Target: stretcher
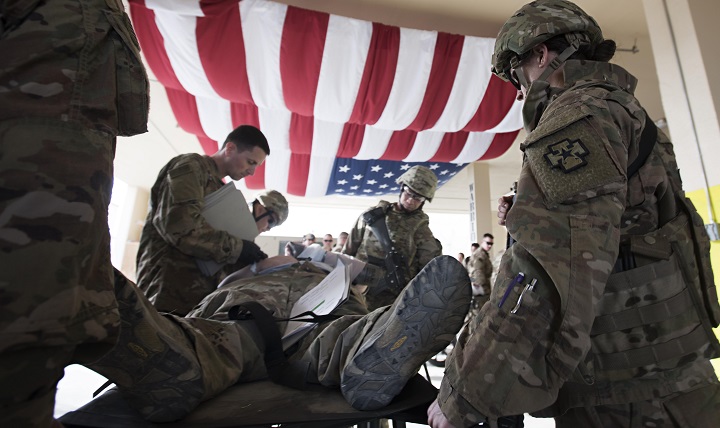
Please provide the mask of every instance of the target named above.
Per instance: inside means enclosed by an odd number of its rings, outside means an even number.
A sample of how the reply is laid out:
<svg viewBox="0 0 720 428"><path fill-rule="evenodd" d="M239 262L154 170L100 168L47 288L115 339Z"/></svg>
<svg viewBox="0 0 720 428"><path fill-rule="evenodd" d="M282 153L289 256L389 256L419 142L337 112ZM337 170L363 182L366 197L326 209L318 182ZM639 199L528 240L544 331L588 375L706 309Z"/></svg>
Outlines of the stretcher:
<svg viewBox="0 0 720 428"><path fill-rule="evenodd" d="M410 380L404 389L389 406L375 411L359 411L352 408L345 400L339 390L313 385L302 391L275 384L268 380L235 385L216 397L203 403L183 420L171 423L155 424L145 421L136 411L129 407L114 387L77 410L62 416L59 420L66 428L83 427L119 428L134 427L210 428L217 427L232 427L255 428L268 427L299 428L337 428L355 425L362 427L376 427L380 418L393 420L393 427L404 427L406 422L425 424L427 420L426 410L437 394L437 389L419 374Z"/></svg>

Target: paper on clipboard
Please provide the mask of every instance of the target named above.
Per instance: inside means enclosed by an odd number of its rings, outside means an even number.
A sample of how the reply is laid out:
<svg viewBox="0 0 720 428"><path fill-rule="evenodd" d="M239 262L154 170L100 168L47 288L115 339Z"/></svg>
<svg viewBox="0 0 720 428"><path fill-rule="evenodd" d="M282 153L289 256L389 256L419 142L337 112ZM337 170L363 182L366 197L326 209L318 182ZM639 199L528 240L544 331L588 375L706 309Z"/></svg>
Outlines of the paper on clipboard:
<svg viewBox="0 0 720 428"><path fill-rule="evenodd" d="M259 234L254 218L242 193L237 187L235 182L231 181L216 191L209 194L204 198L204 205L202 214L206 221L215 229L225 231L238 238L251 241ZM205 276L214 275L224 266L212 260L204 260L196 259L196 264Z"/></svg>
<svg viewBox="0 0 720 428"><path fill-rule="evenodd" d="M317 315L326 315L330 313L343 302L347 299L351 282L350 277L350 269L338 258L335 268L316 286L305 294L296 302L291 311L289 318L296 316L304 312L311 311ZM303 337L313 327L318 324L313 322L307 322L289 321L285 330L282 340L284 349L286 349Z"/></svg>

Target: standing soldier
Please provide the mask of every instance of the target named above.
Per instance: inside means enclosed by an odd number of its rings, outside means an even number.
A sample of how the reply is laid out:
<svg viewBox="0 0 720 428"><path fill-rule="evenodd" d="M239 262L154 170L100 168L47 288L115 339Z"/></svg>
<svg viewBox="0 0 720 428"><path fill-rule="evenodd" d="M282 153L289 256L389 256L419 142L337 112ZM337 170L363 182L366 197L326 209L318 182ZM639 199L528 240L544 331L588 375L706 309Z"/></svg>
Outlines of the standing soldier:
<svg viewBox="0 0 720 428"><path fill-rule="evenodd" d="M0 192L0 245L3 254L0 281L0 427L47 427L52 425L56 386L67 364L95 360L112 347L117 338L120 322L113 288L109 230L107 220L113 177L113 160L117 135L128 136L147 132L148 104L148 84L135 35L120 0L28 0L0 2Z"/></svg>
<svg viewBox="0 0 720 428"><path fill-rule="evenodd" d="M494 239L493 235L489 233L485 233L479 247L471 254L467 267L471 281L472 291L472 301L468 318L468 322L477 315L482 307L489 299L491 291L491 278L493 271L493 266L490 257L489 252L494 244Z"/></svg>
<svg viewBox="0 0 720 428"><path fill-rule="evenodd" d="M209 224L202 215L205 197L224 186L223 178L228 176L235 181L254 174L256 168L262 164L270 151L266 138L260 130L250 125L241 125L229 133L221 149L209 157L194 153L179 155L169 161L161 170L151 190L150 207L142 233L137 258L137 285L160 311L184 315L217 287L223 275L267 257L254 242L237 238L226 231L216 229ZM253 214L259 233L281 223L287 216L287 202L279 192L274 191L268 200L279 200L284 208L285 215L267 208L261 203L253 204ZM197 264L197 259L210 260L227 267L212 275L206 276Z"/></svg>
<svg viewBox="0 0 720 428"><path fill-rule="evenodd" d="M720 418L720 386L709 359L719 357L720 346L712 330L720 320L720 311L709 258L709 241L700 217L684 194L671 141L655 126L633 94L637 80L621 67L608 63L615 51L615 42L605 39L595 20L570 1L550 0L528 3L507 21L496 38L493 72L516 85L519 97L525 100L522 113L528 135L521 147L525 154L515 201L506 216L507 230L515 242L505 253L491 298L475 320L474 335L462 334L448 363L437 401L427 410L432 427L463 427L484 423L505 425L509 415L528 413L543 417L554 417L558 427L716 427Z"/></svg>
<svg viewBox="0 0 720 428"><path fill-rule="evenodd" d="M432 259L442 254L442 247L429 228L429 217L422 211L425 201L432 201L437 187L437 177L429 168L422 166L413 166L395 181L402 186L398 202L394 203L382 201L376 206L363 213L357 220L342 252L374 265L386 268L388 275L387 288L368 289L367 294L368 307L372 310L392 303L404 285L422 269Z"/></svg>

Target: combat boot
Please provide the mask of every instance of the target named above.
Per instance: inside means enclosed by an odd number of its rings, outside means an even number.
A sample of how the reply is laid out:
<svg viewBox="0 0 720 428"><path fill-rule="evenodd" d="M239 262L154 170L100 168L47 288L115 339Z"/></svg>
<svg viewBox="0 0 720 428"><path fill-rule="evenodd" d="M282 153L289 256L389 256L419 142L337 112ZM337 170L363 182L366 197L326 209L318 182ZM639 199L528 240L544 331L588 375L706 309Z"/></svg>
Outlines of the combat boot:
<svg viewBox="0 0 720 428"><path fill-rule="evenodd" d="M432 260L403 290L394 303L375 323L350 361L341 374L341 391L348 402L355 408L361 410L374 410L388 405L403 388L409 379L415 375L422 364L447 346L461 328L471 300L471 289L467 272L457 260L449 256L441 256Z"/></svg>
<svg viewBox="0 0 720 428"><path fill-rule="evenodd" d="M192 345L181 327L172 315L160 315L135 285L115 270L115 292L121 319L120 335L116 344L104 357L86 366L101 374L116 384L126 401L146 419L155 422L167 422L181 419L197 406L203 397L204 389L201 369Z"/></svg>

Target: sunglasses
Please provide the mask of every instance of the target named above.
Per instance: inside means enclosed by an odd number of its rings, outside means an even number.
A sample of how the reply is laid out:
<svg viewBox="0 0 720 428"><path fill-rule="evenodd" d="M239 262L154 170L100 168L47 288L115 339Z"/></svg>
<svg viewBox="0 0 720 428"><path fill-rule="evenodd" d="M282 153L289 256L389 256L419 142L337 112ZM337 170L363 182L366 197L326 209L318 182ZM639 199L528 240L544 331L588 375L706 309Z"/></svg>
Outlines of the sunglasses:
<svg viewBox="0 0 720 428"><path fill-rule="evenodd" d="M494 245L494 242L484 241L484 243L490 246Z"/></svg>
<svg viewBox="0 0 720 428"><path fill-rule="evenodd" d="M333 240L323 240L323 242L333 242Z"/></svg>
<svg viewBox="0 0 720 428"><path fill-rule="evenodd" d="M410 190L407 186L403 186L403 191L407 196L408 198L421 202L423 202L427 200L427 198Z"/></svg>

